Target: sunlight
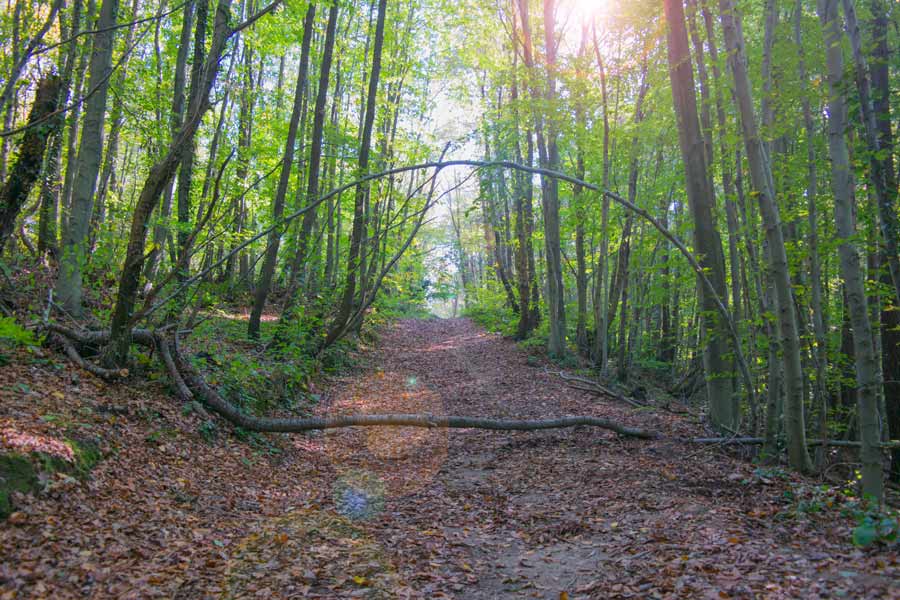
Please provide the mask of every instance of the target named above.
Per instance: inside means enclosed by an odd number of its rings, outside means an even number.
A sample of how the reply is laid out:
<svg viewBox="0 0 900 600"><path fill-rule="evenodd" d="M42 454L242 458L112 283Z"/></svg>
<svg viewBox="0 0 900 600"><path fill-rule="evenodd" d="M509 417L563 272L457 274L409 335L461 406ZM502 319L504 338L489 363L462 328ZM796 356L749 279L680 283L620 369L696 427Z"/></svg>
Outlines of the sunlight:
<svg viewBox="0 0 900 600"><path fill-rule="evenodd" d="M606 9L607 4L607 0L566 0L563 4L570 4L574 12L573 16L581 22L589 22L598 16L602 11Z"/></svg>

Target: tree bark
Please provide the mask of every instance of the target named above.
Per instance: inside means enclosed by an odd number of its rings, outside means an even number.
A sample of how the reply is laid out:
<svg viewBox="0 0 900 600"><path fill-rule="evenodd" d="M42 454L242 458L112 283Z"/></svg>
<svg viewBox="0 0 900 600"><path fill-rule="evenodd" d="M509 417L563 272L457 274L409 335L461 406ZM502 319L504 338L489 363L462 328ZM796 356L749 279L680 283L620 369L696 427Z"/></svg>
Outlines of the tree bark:
<svg viewBox="0 0 900 600"><path fill-rule="evenodd" d="M882 233L883 251L894 286L894 302L900 304L900 226L897 214L897 200L898 192L896 184L889 186L885 167L888 160L881 156L881 141L878 120L873 104L868 62L863 52L861 35L853 0L842 0L846 22L846 29L851 45L854 62L857 90L859 95L860 117L865 135L869 165L869 178L874 188L877 202L879 223ZM879 104L884 107L886 102L882 99ZM887 44L883 37L879 44Z"/></svg>
<svg viewBox="0 0 900 600"><path fill-rule="evenodd" d="M6 242L14 233L16 219L39 175L48 138L57 132L60 122L52 118L46 125L32 127L26 130L18 145L18 157L7 178L0 188L0 254ZM43 78L38 84L28 122L29 124L38 123L56 110L60 94L61 78L52 74Z"/></svg>
<svg viewBox="0 0 900 600"><path fill-rule="evenodd" d="M812 466L805 442L802 366L798 332L792 294L792 287L778 206L775 200L771 166L759 133L755 114L742 33L733 0L719 0L720 19L728 52L728 62L734 78L734 94L739 114L750 169L753 191L757 198L769 247L770 267L775 286L775 307L778 320L785 386L785 422L788 439L788 451L791 467L803 471L810 471Z"/></svg>
<svg viewBox="0 0 900 600"><path fill-rule="evenodd" d="M166 186L171 182L184 151L193 138L210 104L209 92L217 76L220 60L231 32L229 25L230 0L219 0L216 12L214 30L208 57L203 67L202 83L188 108L187 117L161 160L151 168L134 209L126 255L119 281L118 291L111 324L111 340L103 355L106 366L122 366L127 360L131 339L132 317L144 258L148 218Z"/></svg>
<svg viewBox="0 0 900 600"><path fill-rule="evenodd" d="M194 0L188 0L183 7L182 18L182 24L174 72L172 105L170 120L170 132L173 140L182 125L184 116L185 89L187 81L187 61L189 53L194 11ZM156 279L159 267L164 255L164 249L169 238L169 228L167 222L170 216L173 197L173 182L170 181L163 191L164 196L153 232L153 250L144 265L144 275L148 292Z"/></svg>
<svg viewBox="0 0 900 600"><path fill-rule="evenodd" d="M678 124L680 146L684 164L688 200L693 218L695 247L700 256L700 263L709 274L709 278L719 298L727 298L724 262L720 239L715 228L714 218L715 196L708 170L704 140L697 113L696 98L682 0L665 0L664 4L668 26L668 55L671 84ZM715 299L702 286L700 298L703 308L702 327L706 343L704 349L704 368L706 375L710 417L714 426L723 430L736 430L740 421L740 409L731 384L731 365L727 359L727 331L720 316L715 315Z"/></svg>
<svg viewBox="0 0 900 600"><path fill-rule="evenodd" d="M307 85L310 48L316 5L310 3L303 21L303 35L301 45L301 52L293 105L284 152L282 156L281 172L272 206L272 221L276 226L283 216L285 199L292 169L298 129ZM248 337L258 339L261 318L274 276L281 237L283 233L282 227L278 227L269 234L263 263L256 289L248 324Z"/></svg>
<svg viewBox="0 0 900 600"><path fill-rule="evenodd" d="M189 257L188 240L190 236L191 194L195 156L195 143L192 138L182 155L179 170L176 200L178 229L176 234L177 246L177 262L184 267L177 272L179 280L185 280L190 261ZM202 92L203 86L203 66L205 51L209 0L197 0L196 21L193 46L193 57L191 73L191 81L188 96L188 106L196 103L194 96Z"/></svg>
<svg viewBox="0 0 900 600"><path fill-rule="evenodd" d="M853 214L853 177L847 144L844 133L847 128L847 105L842 86L844 67L841 42L842 34L838 12L838 0L818 0L818 10L825 40L828 90L828 138L832 167L832 188L834 200L841 273L845 286L853 333L853 346L855 357L859 429L861 442L862 484L863 493L881 500L883 488L877 401L879 387L877 362L872 340L872 332L856 234L856 226Z"/></svg>
<svg viewBox="0 0 900 600"><path fill-rule="evenodd" d="M354 216L348 254L346 280L338 311L326 334L324 345L328 346L335 342L354 311L358 276L364 282L364 275L358 272L365 261L365 257L362 253L362 246L368 224L366 209L369 187L367 183L356 187L354 206ZM370 75L360 145L358 168L359 175L364 175L368 170L372 131L374 121L378 86L381 70L381 60L384 41L385 15L387 8L387 0L378 0L378 14L373 45L373 60Z"/></svg>
<svg viewBox="0 0 900 600"><path fill-rule="evenodd" d="M79 317L82 313L82 269L87 259L87 238L92 212L92 208L103 147L103 129L112 64L113 45L118 7L118 0L103 0L97 25L100 33L94 34L88 88L92 93L85 102L85 114L76 163L76 171L68 220L63 232L61 259L56 289L59 302L69 314Z"/></svg>

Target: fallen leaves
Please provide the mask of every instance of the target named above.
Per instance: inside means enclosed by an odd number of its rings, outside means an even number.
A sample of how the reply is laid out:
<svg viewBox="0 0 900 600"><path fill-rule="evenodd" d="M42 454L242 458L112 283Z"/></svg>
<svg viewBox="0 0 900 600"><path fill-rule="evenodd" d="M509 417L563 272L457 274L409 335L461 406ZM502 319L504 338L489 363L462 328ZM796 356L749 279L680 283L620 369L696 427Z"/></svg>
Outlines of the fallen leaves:
<svg viewBox="0 0 900 600"><path fill-rule="evenodd" d="M0 526L0 598L291 598L643 598L666 597L717 598L850 596L888 597L900 594L897 552L861 553L847 545L848 525L833 510L828 518L792 514L781 497L790 482L781 477L755 476L747 465L720 452L689 461L678 460L687 450L675 443L621 440L606 432L585 430L533 433L379 429L298 436L262 436L241 440L228 433L208 442L197 432L202 420L173 403L162 383L108 385L83 372L74 380L68 370L30 366L26 357L0 371L0 446L31 444L49 448L71 428L104 440L111 450L87 481L62 482L46 494L16 498L16 512ZM322 411L421 412L531 417L567 414L595 414L687 438L695 427L677 415L642 412L568 389L554 376L533 367L511 341L484 334L467 321L404 321L383 332L379 349L365 356L371 368L322 385ZM25 385L29 394L17 392L14 383Z"/></svg>

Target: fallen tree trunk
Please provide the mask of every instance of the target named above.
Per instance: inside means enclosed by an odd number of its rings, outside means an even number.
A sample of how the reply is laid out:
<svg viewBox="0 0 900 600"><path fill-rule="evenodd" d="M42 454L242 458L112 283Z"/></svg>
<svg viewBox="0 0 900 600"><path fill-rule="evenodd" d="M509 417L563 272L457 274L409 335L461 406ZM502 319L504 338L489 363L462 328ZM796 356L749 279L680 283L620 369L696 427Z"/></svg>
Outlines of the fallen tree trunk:
<svg viewBox="0 0 900 600"><path fill-rule="evenodd" d="M761 445L765 443L765 438L757 437L718 437L716 438L687 438L687 442L701 444L738 445ZM828 440L814 439L809 439L805 442L810 446L819 446L824 445L832 447L861 447L860 441L846 440ZM893 448L900 447L900 441L896 440L889 440L878 445L883 448Z"/></svg>
<svg viewBox="0 0 900 600"><path fill-rule="evenodd" d="M501 419L425 414L352 415L348 416L297 418L267 418L248 415L226 400L207 384L199 372L174 349L168 341L163 341L185 383L209 408L237 426L253 431L276 432L294 432L360 426L400 426L434 428L469 428L508 431L531 431L582 426L592 426L611 430L621 435L646 439L654 439L660 436L654 432L625 426L607 419L589 416L568 416L550 419L528 420Z"/></svg>
<svg viewBox="0 0 900 600"><path fill-rule="evenodd" d="M178 397L183 401L193 402L196 397L209 408L233 424L251 431L291 433L337 428L389 426L402 427L478 429L501 431L532 431L587 426L607 429L624 436L642 439L663 439L659 433L643 429L630 427L601 417L587 416L567 416L543 419L498 419L464 416L417 414L352 415L328 417L294 418L271 418L248 415L224 398L209 385L198 370L184 358L171 341L158 332L142 329L133 329L131 335L132 342L158 349L160 359L174 383ZM94 345L109 343L110 331L94 331L80 332L51 322L47 328L72 361L83 368L103 378L119 378L127 376L127 370L102 369L83 358L73 344ZM698 444L735 445L758 445L766 442L762 437L722 437L718 438L679 438L679 441ZM859 441L825 440L826 446L859 447ZM889 440L878 445L884 449L900 447L900 440ZM589 382L618 397L595 382L559 373L564 379ZM822 445L824 440L812 439L807 441L808 445Z"/></svg>
<svg viewBox="0 0 900 600"><path fill-rule="evenodd" d="M655 439L660 436L655 432L629 427L601 417L585 416L566 416L555 418L530 420L420 414L359 415L301 418L271 418L248 415L224 398L207 383L197 369L181 355L170 340L147 330L132 330L131 339L135 342L157 348L161 361L172 379L179 398L185 402L197 397L208 407L233 424L251 431L287 433L349 427L396 426L434 428L466 428L505 431L531 431L586 426L608 429L624 436L645 439ZM71 360L81 367L101 377L112 378L127 375L127 371L103 369L86 361L77 351L71 341L84 345L108 343L111 335L106 331L79 332L56 324L49 324L48 328L55 334Z"/></svg>

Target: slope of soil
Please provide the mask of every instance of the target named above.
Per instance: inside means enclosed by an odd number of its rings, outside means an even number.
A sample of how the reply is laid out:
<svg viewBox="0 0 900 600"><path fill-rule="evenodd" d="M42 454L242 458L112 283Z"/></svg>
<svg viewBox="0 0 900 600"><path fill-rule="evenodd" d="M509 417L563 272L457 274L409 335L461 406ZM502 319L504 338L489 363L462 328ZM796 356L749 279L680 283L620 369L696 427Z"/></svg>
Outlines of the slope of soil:
<svg viewBox="0 0 900 600"><path fill-rule="evenodd" d="M40 495L15 495L16 512L0 526L0 598L617 598L769 598L900 597L900 562L895 551L858 551L848 544L850 521L841 515L841 495L817 490L815 481L795 479L774 470L763 471L720 452L667 440L649 442L619 438L611 432L584 428L528 433L392 428L348 429L305 435L238 437L220 423L217 436L195 413L186 414L166 393L165 382L110 385L48 358L22 354L0 372L0 453L9 438L44 446L75 436L98 441L105 457L85 482L62 476L47 477ZM534 364L510 341L485 333L466 320L409 320L391 327L351 375L329 382L319 410L332 414L405 412L510 417L592 414L681 437L698 434L698 427L673 414L645 412L567 388L547 366Z"/></svg>

